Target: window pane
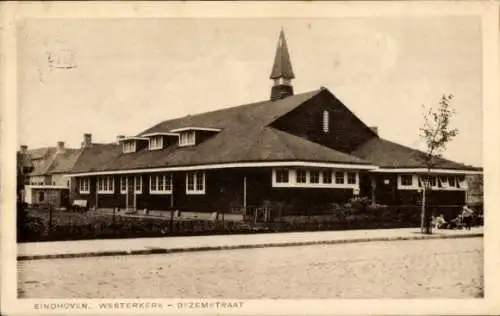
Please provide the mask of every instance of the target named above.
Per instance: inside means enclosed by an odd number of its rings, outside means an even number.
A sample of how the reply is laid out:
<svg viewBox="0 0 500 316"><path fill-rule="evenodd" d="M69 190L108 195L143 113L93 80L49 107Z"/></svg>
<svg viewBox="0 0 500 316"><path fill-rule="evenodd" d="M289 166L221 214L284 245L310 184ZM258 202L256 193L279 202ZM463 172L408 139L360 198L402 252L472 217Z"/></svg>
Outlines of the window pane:
<svg viewBox="0 0 500 316"><path fill-rule="evenodd" d="M348 172L347 175L347 183L350 184L356 184L356 174L352 172Z"/></svg>
<svg viewBox="0 0 500 316"><path fill-rule="evenodd" d="M296 182L299 183L306 183L306 170L302 169L297 169L296 172Z"/></svg>
<svg viewBox="0 0 500 316"><path fill-rule="evenodd" d="M276 172L276 182L279 183L288 183L289 181L289 173L288 169L277 169Z"/></svg>
<svg viewBox="0 0 500 316"><path fill-rule="evenodd" d="M187 189L190 191L194 190L194 174L192 172L188 172L190 173L187 173Z"/></svg>
<svg viewBox="0 0 500 316"><path fill-rule="evenodd" d="M196 190L198 191L202 191L203 189L203 180L204 174L202 173L197 173L196 176Z"/></svg>
<svg viewBox="0 0 500 316"><path fill-rule="evenodd" d="M310 173L310 182L313 183L319 183L319 171L315 170L311 170Z"/></svg>
<svg viewBox="0 0 500 316"><path fill-rule="evenodd" d="M401 185L406 186L412 186L413 184L413 177L410 175L402 175L401 178Z"/></svg>
<svg viewBox="0 0 500 316"><path fill-rule="evenodd" d="M335 183L338 184L344 184L344 173L342 172L335 172Z"/></svg>
<svg viewBox="0 0 500 316"><path fill-rule="evenodd" d="M158 176L158 189L159 191L163 191L164 190L164 186L163 179L164 181L164 176Z"/></svg>
<svg viewBox="0 0 500 316"><path fill-rule="evenodd" d="M328 184L332 183L332 172L330 171L323 171L323 183L327 183Z"/></svg>

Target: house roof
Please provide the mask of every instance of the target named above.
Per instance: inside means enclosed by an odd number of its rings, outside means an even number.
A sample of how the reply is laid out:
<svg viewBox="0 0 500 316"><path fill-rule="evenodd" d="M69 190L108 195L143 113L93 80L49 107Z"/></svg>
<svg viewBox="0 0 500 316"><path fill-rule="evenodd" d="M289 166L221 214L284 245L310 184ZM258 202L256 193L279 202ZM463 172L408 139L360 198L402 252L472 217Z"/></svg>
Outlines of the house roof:
<svg viewBox="0 0 500 316"><path fill-rule="evenodd" d="M80 154L82 150L80 149L75 149L67 148L62 152L57 154L53 160L53 161L49 168L48 167L47 173L51 174L62 173L67 173L71 171Z"/></svg>
<svg viewBox="0 0 500 316"><path fill-rule="evenodd" d="M45 175L50 167L56 156L57 151L55 147L46 147L44 148L31 149L26 152L31 156L31 158L33 163L34 169L29 175L32 176L36 176Z"/></svg>
<svg viewBox="0 0 500 316"><path fill-rule="evenodd" d="M365 159L382 168L422 168L426 166L422 163L424 155L426 154L421 151L392 142L378 137L374 137L359 147L350 154ZM437 158L434 168L444 169L477 170L479 169L442 158Z"/></svg>
<svg viewBox="0 0 500 316"><path fill-rule="evenodd" d="M73 168L71 173L80 173L192 166L233 163L258 162L300 161L363 165L374 165L386 168L424 168L420 158L421 152L377 137L373 138L360 146L351 153L344 153L272 127L271 123L326 90L322 89L291 96L273 101L269 100L163 121L137 135L139 137L150 134L163 133L192 126L221 130L195 146L180 146L171 143L167 148L156 150L141 149L133 153L123 153L120 145L116 143L104 144L96 144L82 151ZM474 168L444 159L440 159L438 168L470 170Z"/></svg>
<svg viewBox="0 0 500 316"><path fill-rule="evenodd" d="M289 79L293 79L295 78L292 67L286 41L285 36L283 28L280 33L274 61L272 70L271 72L270 79L277 79L282 78Z"/></svg>
<svg viewBox="0 0 500 316"><path fill-rule="evenodd" d="M191 126L196 126L214 129L220 129L222 134L226 130L233 130L248 126L266 126L278 118L299 106L308 100L320 93L322 89L316 90L287 97L286 98L273 101L268 100L202 113L164 121L140 133L138 136L159 132L168 132L173 130Z"/></svg>

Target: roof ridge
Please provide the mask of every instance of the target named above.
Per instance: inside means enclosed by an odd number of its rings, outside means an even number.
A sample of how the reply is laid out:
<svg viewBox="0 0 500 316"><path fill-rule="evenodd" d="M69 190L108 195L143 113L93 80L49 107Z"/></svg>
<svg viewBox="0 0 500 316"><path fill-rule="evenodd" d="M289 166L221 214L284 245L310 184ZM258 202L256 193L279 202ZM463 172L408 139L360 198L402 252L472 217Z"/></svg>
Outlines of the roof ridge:
<svg viewBox="0 0 500 316"><path fill-rule="evenodd" d="M271 102L276 103L291 98L303 96L308 94L312 94L308 99L312 98L316 94L324 89L319 88L319 89L312 90L296 94L283 99L272 101L267 99L258 101L231 106L198 113L181 116L163 120L146 129L143 130L136 135L140 135L145 133L166 123L187 118L194 118L205 115L209 114L218 113L226 111L231 111L257 105L266 103L267 102ZM270 124L269 122L264 125Z"/></svg>

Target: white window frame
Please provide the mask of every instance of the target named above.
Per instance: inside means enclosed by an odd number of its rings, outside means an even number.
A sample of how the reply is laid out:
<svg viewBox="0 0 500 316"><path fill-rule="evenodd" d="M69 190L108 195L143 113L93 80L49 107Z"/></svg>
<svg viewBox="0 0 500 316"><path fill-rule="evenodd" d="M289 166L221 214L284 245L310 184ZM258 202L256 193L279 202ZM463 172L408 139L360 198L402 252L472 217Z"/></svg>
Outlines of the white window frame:
<svg viewBox="0 0 500 316"><path fill-rule="evenodd" d="M129 188L127 176L121 176L120 179L120 193L123 194L127 194L128 192L128 186Z"/></svg>
<svg viewBox="0 0 500 316"><path fill-rule="evenodd" d="M275 169L275 182L278 183L289 183L290 181L290 169L286 168L279 168ZM284 175L286 174L286 181L280 177L279 173L283 173L281 174Z"/></svg>
<svg viewBox="0 0 500 316"><path fill-rule="evenodd" d="M78 182L79 192L81 194L89 194L90 192L90 179L88 178L79 178Z"/></svg>
<svg viewBox="0 0 500 316"><path fill-rule="evenodd" d="M359 171L347 171L355 174L355 179L356 183L347 184L347 172L345 171L330 169L304 168L300 167L300 168L288 168L289 176L289 182L285 183L283 182L279 182L277 176L277 171L283 168L272 168L272 187L287 188L293 187L310 188L339 188L348 189L359 190ZM305 183L297 182L297 170L303 170L307 173L305 175L306 181ZM315 172L319 172L319 183L311 183L311 171ZM336 183L336 172L341 173L344 181L343 183ZM330 179L332 183L324 182L324 175L325 173L329 174Z"/></svg>
<svg viewBox="0 0 500 316"><path fill-rule="evenodd" d="M97 193L100 194L113 194L114 192L114 178L111 176L102 176L97 178Z"/></svg>
<svg viewBox="0 0 500 316"><path fill-rule="evenodd" d="M158 150L163 148L163 144L164 138L163 136L151 136L149 140L149 150Z"/></svg>
<svg viewBox="0 0 500 316"><path fill-rule="evenodd" d="M206 182L206 177L205 172L195 171L191 171L186 173L186 194L192 195L197 194L205 194ZM189 175L193 175L193 187L189 189ZM201 183L201 190L197 185ZM201 179L201 182L198 181Z"/></svg>
<svg viewBox="0 0 500 316"><path fill-rule="evenodd" d="M155 175L151 175L149 176L150 190L150 194L171 194L172 192L172 174L159 174ZM155 185L156 183L154 190L152 185L153 181L154 179ZM162 185L160 186L160 181Z"/></svg>
<svg viewBox="0 0 500 316"><path fill-rule="evenodd" d="M137 194L142 194L143 188L143 183L142 176L138 175L139 176L134 176L134 193ZM139 186L137 185L138 183L139 185ZM140 187L139 188L139 189L136 188Z"/></svg>
<svg viewBox="0 0 500 316"><path fill-rule="evenodd" d="M463 191L467 190L466 178L464 176L464 181L460 181L460 175L431 175L429 176L435 179L435 184L430 188L434 191ZM423 188L424 178L427 175L422 175L412 174L412 185L403 185L402 180L402 175L407 176L410 174L399 174L397 178L397 190L420 190ZM459 185L451 186L449 184L449 178L452 177L455 179L455 184L459 182ZM446 181L441 181L441 177L446 177Z"/></svg>
<svg viewBox="0 0 500 316"><path fill-rule="evenodd" d="M131 153L136 152L136 141L134 140L126 140L124 141L123 142L123 153Z"/></svg>
<svg viewBox="0 0 500 316"><path fill-rule="evenodd" d="M330 132L329 131L329 112L326 110L323 111L322 124L323 132L326 133Z"/></svg>
<svg viewBox="0 0 500 316"><path fill-rule="evenodd" d="M180 132L179 137L179 146L181 147L186 146L190 146L195 145L196 141L196 134L194 130L190 130L186 131Z"/></svg>

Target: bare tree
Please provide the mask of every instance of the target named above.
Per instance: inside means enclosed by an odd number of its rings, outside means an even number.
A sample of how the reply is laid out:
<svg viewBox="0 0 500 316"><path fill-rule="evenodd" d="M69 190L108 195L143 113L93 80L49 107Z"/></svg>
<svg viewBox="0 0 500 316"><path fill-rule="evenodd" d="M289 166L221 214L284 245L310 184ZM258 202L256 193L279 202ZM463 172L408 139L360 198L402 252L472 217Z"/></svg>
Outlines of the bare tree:
<svg viewBox="0 0 500 316"><path fill-rule="evenodd" d="M448 95L443 95L437 106L424 106L424 123L422 128L420 128L420 135L426 146L426 152L421 156L426 168L426 175L422 180L421 226L421 232L425 234L431 234L431 214L430 209L427 204L428 200L428 194L432 189L431 176L431 170L439 161L448 144L458 133L458 129L454 128L450 128L450 120L456 112L451 105L454 96L450 94Z"/></svg>

